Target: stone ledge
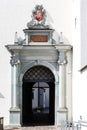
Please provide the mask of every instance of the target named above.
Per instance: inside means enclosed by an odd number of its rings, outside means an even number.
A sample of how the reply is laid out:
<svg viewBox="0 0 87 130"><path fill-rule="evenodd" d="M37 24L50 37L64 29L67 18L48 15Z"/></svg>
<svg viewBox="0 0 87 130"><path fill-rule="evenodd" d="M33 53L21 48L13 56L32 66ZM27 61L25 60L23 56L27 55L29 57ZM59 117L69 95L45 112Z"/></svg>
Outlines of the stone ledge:
<svg viewBox="0 0 87 130"><path fill-rule="evenodd" d="M66 108L58 108L57 112L67 112L69 110Z"/></svg>
<svg viewBox="0 0 87 130"><path fill-rule="evenodd" d="M20 108L17 107L13 108L14 107L10 108L9 112L10 111L11 112L12 111L16 112L20 112Z"/></svg>

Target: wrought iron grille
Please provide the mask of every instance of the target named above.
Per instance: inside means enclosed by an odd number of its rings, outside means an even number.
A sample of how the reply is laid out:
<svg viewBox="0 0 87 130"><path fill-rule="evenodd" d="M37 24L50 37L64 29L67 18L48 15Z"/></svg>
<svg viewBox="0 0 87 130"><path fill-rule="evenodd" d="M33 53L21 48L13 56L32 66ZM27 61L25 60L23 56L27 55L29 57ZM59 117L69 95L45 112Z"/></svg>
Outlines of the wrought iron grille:
<svg viewBox="0 0 87 130"><path fill-rule="evenodd" d="M48 81L53 82L54 80L54 76L52 72L46 67L42 66L37 66L30 68L24 75L23 80L26 81L39 81L37 80L42 81Z"/></svg>

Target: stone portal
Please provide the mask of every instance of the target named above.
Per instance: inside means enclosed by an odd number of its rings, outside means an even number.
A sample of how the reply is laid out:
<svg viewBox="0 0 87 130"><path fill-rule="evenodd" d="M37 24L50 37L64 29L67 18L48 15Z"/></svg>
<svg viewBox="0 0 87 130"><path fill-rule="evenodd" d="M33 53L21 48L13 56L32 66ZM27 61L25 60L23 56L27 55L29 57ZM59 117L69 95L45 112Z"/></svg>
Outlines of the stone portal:
<svg viewBox="0 0 87 130"><path fill-rule="evenodd" d="M50 29L49 25L46 25L46 12L43 7L44 6L37 5L32 13L32 20L27 24L27 28L23 30L25 34L25 39L21 40L17 38L17 32L15 36L15 41L13 45L6 45L6 47L11 54L11 61L10 59L12 76L11 79L11 98L10 119L10 125L14 126L27 125L33 124L34 125L39 125L35 122L36 118L38 121L41 120L42 124L46 125L49 124L60 125L61 121L72 120L72 103L71 72L72 50L71 52L72 46L68 44L62 35L57 37L61 40L57 41L56 42L53 38L54 29Z"/></svg>

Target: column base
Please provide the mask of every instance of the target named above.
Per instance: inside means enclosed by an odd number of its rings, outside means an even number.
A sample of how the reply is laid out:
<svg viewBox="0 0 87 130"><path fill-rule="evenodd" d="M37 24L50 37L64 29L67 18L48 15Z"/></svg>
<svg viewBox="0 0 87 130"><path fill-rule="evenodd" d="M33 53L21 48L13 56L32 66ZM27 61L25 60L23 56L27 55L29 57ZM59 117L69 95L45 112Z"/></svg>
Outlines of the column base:
<svg viewBox="0 0 87 130"><path fill-rule="evenodd" d="M10 126L13 127L20 127L21 126L20 121L20 109L18 108L10 108L9 113L10 111Z"/></svg>
<svg viewBox="0 0 87 130"><path fill-rule="evenodd" d="M68 112L67 108L59 108L57 112L57 125L60 126L61 126L62 121L63 122L66 122L68 118Z"/></svg>

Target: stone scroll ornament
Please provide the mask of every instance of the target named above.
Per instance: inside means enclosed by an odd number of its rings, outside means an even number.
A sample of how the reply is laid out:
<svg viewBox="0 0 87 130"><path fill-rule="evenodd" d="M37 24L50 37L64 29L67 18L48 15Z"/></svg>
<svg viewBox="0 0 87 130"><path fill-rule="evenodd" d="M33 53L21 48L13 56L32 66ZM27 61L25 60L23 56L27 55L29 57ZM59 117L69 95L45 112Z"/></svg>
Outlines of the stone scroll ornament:
<svg viewBox="0 0 87 130"><path fill-rule="evenodd" d="M44 25L45 27L46 17L46 12L42 5L36 5L34 10L32 12L32 20L26 25L29 27L33 27L35 25Z"/></svg>

